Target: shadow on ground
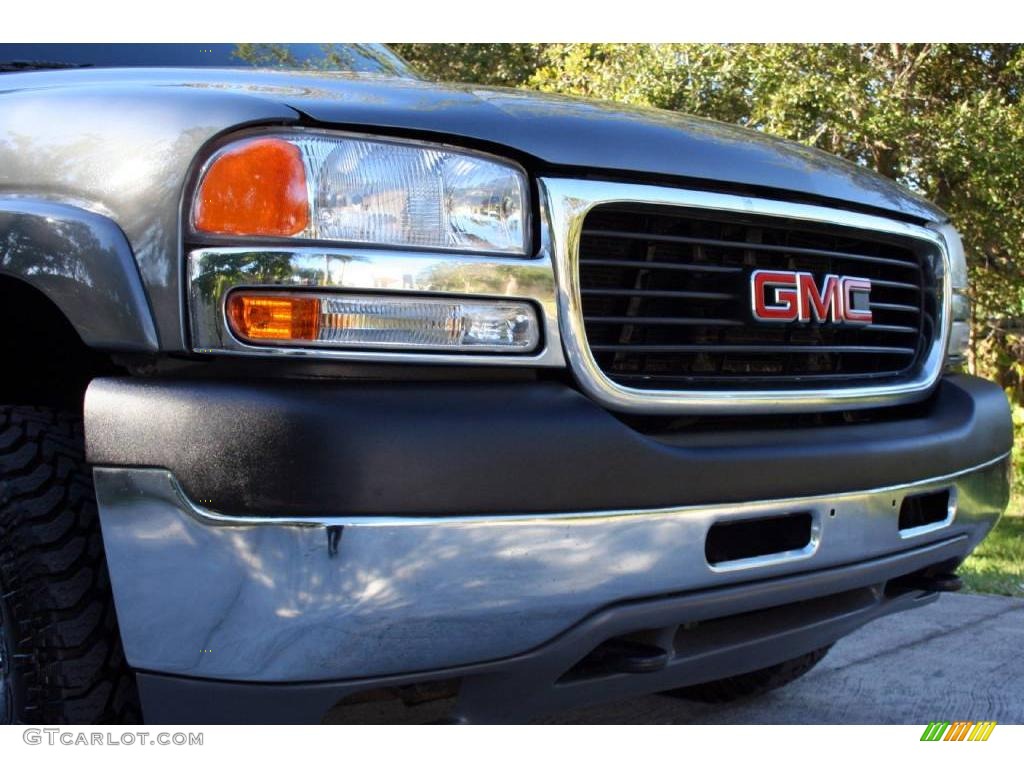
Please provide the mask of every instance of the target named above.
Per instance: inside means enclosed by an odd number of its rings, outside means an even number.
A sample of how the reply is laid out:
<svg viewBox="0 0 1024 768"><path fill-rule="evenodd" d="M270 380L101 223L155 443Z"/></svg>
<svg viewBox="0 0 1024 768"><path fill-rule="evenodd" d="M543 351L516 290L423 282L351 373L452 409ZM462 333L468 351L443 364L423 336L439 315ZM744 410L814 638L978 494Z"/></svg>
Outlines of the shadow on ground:
<svg viewBox="0 0 1024 768"><path fill-rule="evenodd" d="M825 660L805 677L784 688L757 699L725 705L696 704L657 695L612 704L579 709L540 721L550 723L855 724L926 724L932 720L994 720L1000 723L1024 723L1024 599L1003 597L947 594L931 605L878 620L837 643Z"/></svg>
<svg viewBox="0 0 1024 768"><path fill-rule="evenodd" d="M828 656L805 677L784 688L755 699L723 705L693 703L662 696L650 696L570 711L536 722L568 724L926 724L933 720L994 720L1000 723L1024 723L1024 598L953 594L925 607L878 620L837 643ZM335 708L325 722L366 722L423 723L441 720L449 709L439 701L410 709L372 702L354 707Z"/></svg>

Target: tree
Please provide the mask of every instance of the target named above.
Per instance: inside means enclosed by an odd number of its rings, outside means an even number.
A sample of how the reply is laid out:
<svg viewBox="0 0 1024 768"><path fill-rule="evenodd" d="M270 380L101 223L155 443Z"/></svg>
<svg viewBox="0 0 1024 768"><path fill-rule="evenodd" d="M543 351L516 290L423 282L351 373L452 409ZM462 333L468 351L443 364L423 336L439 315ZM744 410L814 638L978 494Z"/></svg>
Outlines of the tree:
<svg viewBox="0 0 1024 768"><path fill-rule="evenodd" d="M542 44L510 44L488 43L450 44L407 44L393 43L388 46L410 62L425 76L439 81L474 83L498 86L524 86L541 64Z"/></svg>
<svg viewBox="0 0 1024 768"><path fill-rule="evenodd" d="M849 45L575 44L513 45L483 44L399 46L400 52L429 75L494 85L512 85L675 110L735 123L814 146L876 171L933 200L949 214L963 236L969 259L975 320L971 362L976 370L994 377L1024 401L1024 347L1019 320L1024 317L1024 179L1024 45L890 43Z"/></svg>

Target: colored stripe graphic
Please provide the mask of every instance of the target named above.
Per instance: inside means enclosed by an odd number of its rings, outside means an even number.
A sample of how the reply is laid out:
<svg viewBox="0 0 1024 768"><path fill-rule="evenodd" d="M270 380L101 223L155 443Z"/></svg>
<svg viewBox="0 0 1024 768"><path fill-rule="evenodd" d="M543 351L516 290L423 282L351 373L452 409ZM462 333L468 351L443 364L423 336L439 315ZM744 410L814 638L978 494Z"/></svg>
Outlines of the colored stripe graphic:
<svg viewBox="0 0 1024 768"><path fill-rule="evenodd" d="M987 741L997 723L994 721L981 721L976 724L968 739L974 741Z"/></svg>
<svg viewBox="0 0 1024 768"><path fill-rule="evenodd" d="M924 741L987 741L996 726L997 721L952 721L930 721L919 740Z"/></svg>
<svg viewBox="0 0 1024 768"><path fill-rule="evenodd" d="M961 741L965 739L973 722L967 721L955 721L952 724L948 732L945 737L944 741Z"/></svg>
<svg viewBox="0 0 1024 768"><path fill-rule="evenodd" d="M941 722L933 721L927 725L920 741L937 741L941 740L950 723L946 721Z"/></svg>

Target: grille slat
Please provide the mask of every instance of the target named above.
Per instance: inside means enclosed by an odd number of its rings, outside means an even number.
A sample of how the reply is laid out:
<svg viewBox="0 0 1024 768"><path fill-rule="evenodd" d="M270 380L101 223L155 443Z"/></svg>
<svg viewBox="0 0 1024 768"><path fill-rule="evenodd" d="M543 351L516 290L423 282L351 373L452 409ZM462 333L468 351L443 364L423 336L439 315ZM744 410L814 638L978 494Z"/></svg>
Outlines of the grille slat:
<svg viewBox="0 0 1024 768"><path fill-rule="evenodd" d="M916 334L920 333L920 329L916 327L889 325L871 324L865 327L865 330L873 332L903 333Z"/></svg>
<svg viewBox="0 0 1024 768"><path fill-rule="evenodd" d="M641 317L637 316L629 317L584 317L584 322L601 324L646 325L683 325L706 326L743 326L742 322L738 320L717 318L661 317Z"/></svg>
<svg viewBox="0 0 1024 768"><path fill-rule="evenodd" d="M879 279L872 279L873 286L878 287L886 287L903 290L921 291L920 285L902 282Z"/></svg>
<svg viewBox="0 0 1024 768"><path fill-rule="evenodd" d="M739 352L751 354L819 354L828 353L915 355L916 349L906 348L875 346L840 346L758 345L655 345L633 344L614 344L612 345L591 345L592 351L601 352L633 351L660 352L699 352L722 353Z"/></svg>
<svg viewBox="0 0 1024 768"><path fill-rule="evenodd" d="M866 380L875 380L892 377L889 372L876 373L844 374L817 374L812 377L793 376L784 378L777 376L748 376L744 378L745 383L759 385L775 383L783 380L789 383L804 381L809 381L815 383L851 380L862 382ZM678 377L664 377L654 374L619 374L616 379L633 384L646 382L657 383L665 379L669 381L679 381ZM694 381L705 383L727 384L734 381L733 377L723 376L719 377L703 375Z"/></svg>
<svg viewBox="0 0 1024 768"><path fill-rule="evenodd" d="M906 312L918 314L921 312L920 307L916 306L871 302L870 305L871 309L876 310L886 310L900 312Z"/></svg>
<svg viewBox="0 0 1024 768"><path fill-rule="evenodd" d="M888 258L794 246L780 246L700 238L644 234L639 236L635 233L612 230L595 230L584 233L584 237L607 237L614 238L708 246L714 248L728 248L746 250L754 249L759 251L824 257L828 258L884 264L917 270L921 268L918 262Z"/></svg>
<svg viewBox="0 0 1024 768"><path fill-rule="evenodd" d="M720 300L730 300L734 298L733 294L695 291L649 291L641 289L582 289L582 295L601 296L640 296L648 298L668 298L691 299Z"/></svg>
<svg viewBox="0 0 1024 768"><path fill-rule="evenodd" d="M749 214L611 204L594 208L584 221L578 256L580 296L587 341L599 367L610 379L639 388L679 389L767 387L812 388L826 382L895 381L915 374L937 326L935 289L929 287L923 246L906 238L827 225ZM750 275L758 269L811 273L819 287L827 274L870 279L872 324L800 323L766 323L752 317Z"/></svg>
<svg viewBox="0 0 1024 768"><path fill-rule="evenodd" d="M617 259L599 259L589 260L581 259L581 264L586 263L590 264L648 270L675 270L714 273L741 273L743 268L735 267L726 267L692 263L673 263L650 261L640 261Z"/></svg>

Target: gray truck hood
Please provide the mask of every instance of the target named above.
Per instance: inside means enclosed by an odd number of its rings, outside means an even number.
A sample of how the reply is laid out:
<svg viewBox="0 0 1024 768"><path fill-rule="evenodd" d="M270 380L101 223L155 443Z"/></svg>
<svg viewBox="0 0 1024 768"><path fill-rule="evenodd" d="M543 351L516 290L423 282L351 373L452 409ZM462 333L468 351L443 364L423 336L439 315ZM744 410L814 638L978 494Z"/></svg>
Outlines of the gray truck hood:
<svg viewBox="0 0 1024 768"><path fill-rule="evenodd" d="M823 152L753 130L661 110L638 108L527 91L376 78L348 78L331 80L319 79L315 88L283 97L287 104L320 122L435 132L496 144L517 150L551 166L677 177L681 179L784 191L889 211L929 221L944 221L945 215L931 204L881 176Z"/></svg>
<svg viewBox="0 0 1024 768"><path fill-rule="evenodd" d="M0 93L7 83L31 90L51 88L140 89L156 94L161 87L169 98L183 91L212 96L219 91L281 109L285 105L324 125L428 133L508 148L534 159L537 165L569 173L581 170L678 178L681 182L743 187L756 194L811 196L849 206L867 207L927 221L945 221L945 215L933 205L879 175L822 152L754 130L670 112L519 90L488 88L373 75L239 69L164 69L102 69L35 73L0 78Z"/></svg>

